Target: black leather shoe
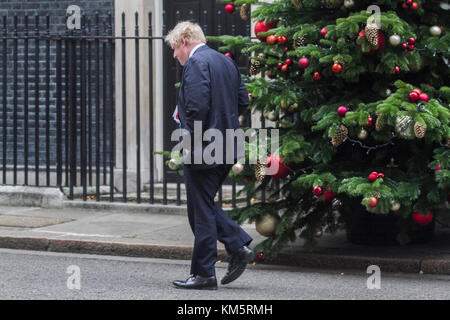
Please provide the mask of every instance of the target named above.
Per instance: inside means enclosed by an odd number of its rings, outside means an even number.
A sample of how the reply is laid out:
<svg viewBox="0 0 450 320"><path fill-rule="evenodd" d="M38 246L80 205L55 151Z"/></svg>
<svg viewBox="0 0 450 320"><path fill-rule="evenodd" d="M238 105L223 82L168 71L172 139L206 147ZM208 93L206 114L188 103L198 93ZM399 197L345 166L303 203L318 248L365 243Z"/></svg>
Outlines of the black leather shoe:
<svg viewBox="0 0 450 320"><path fill-rule="evenodd" d="M192 276L190 277L185 281L176 280L172 282L176 288L183 289L189 289L210 290L217 290L217 281L215 276L209 277L204 277L197 275L196 276Z"/></svg>
<svg viewBox="0 0 450 320"><path fill-rule="evenodd" d="M245 245L237 251L237 252L232 255L230 263L229 263L227 272L221 281L221 284L227 284L237 279L245 271L247 264L253 260L253 251Z"/></svg>

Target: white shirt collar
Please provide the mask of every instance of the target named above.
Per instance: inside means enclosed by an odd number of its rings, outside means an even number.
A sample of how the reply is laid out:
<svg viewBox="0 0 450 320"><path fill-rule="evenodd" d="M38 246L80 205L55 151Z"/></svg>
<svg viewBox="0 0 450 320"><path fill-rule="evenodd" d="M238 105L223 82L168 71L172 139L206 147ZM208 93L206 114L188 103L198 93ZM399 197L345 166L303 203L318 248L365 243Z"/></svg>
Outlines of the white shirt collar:
<svg viewBox="0 0 450 320"><path fill-rule="evenodd" d="M190 53L189 58L193 55L198 48L206 44L202 43L198 45L192 49Z"/></svg>

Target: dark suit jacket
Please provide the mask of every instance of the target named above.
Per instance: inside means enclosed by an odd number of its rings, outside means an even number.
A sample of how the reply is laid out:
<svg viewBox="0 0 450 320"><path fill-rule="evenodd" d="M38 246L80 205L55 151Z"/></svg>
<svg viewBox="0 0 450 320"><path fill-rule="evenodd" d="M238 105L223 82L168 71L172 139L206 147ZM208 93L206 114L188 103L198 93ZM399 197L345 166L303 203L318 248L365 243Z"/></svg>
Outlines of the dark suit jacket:
<svg viewBox="0 0 450 320"><path fill-rule="evenodd" d="M186 129L191 135L191 145L183 144L183 149L189 149L190 164L184 163L194 169L204 169L211 168L226 162L227 156L235 161L245 155L244 148L238 148L235 142L230 154L226 155L226 128L235 130L240 128L238 117L249 104L248 93L242 80L238 67L232 59L204 45L198 48L185 64L181 81L178 98L179 118L182 129ZM218 161L211 164L205 163L202 155L207 145L215 141L215 139L201 143L195 144L194 140L202 139L204 132L209 129L216 129L223 134L223 156L222 161ZM194 136L194 121L200 121L202 129L200 138ZM196 157L201 158L201 164L193 164ZM209 154L216 155L210 151L214 149L212 145L207 149Z"/></svg>

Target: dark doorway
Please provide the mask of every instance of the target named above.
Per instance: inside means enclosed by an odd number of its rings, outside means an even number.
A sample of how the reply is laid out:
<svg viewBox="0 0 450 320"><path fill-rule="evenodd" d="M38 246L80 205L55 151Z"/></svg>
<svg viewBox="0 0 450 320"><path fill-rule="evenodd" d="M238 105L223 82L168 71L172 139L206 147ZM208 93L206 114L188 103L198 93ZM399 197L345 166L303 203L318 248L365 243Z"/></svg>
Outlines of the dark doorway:
<svg viewBox="0 0 450 320"><path fill-rule="evenodd" d="M226 4L222 2L218 2L211 0L173 0L169 1L164 1L164 35L174 28L178 22L188 20L199 23L203 30L206 36L233 35L237 35L250 36L250 20L242 20L238 12L231 14L226 13L224 9ZM164 150L169 151L178 143L170 141L171 133L179 127L171 117L176 107L177 91L175 84L180 81L182 68L177 61L173 59L173 50L165 44L164 49L164 137ZM246 73L248 69L248 59L241 57L237 54L233 53L242 73ZM168 170L166 176L168 182L174 182L178 180L178 174L174 171ZM217 50L220 44L207 42L208 46Z"/></svg>

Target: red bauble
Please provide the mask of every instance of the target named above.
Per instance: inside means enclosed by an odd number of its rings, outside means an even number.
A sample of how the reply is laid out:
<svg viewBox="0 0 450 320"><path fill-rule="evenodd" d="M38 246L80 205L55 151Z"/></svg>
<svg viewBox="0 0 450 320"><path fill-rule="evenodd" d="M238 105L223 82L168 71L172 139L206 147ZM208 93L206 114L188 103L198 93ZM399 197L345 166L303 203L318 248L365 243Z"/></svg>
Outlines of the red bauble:
<svg viewBox="0 0 450 320"><path fill-rule="evenodd" d="M416 88L411 91L413 92L417 92L419 95L423 93L422 92L420 89Z"/></svg>
<svg viewBox="0 0 450 320"><path fill-rule="evenodd" d="M408 39L408 44L413 45L415 44L416 39L412 37Z"/></svg>
<svg viewBox="0 0 450 320"><path fill-rule="evenodd" d="M300 68L307 68L309 65L309 60L305 57L304 57L300 59L299 60L298 64Z"/></svg>
<svg viewBox="0 0 450 320"><path fill-rule="evenodd" d="M378 179L378 173L376 172L372 172L369 176L369 178L368 176L370 182L373 182Z"/></svg>
<svg viewBox="0 0 450 320"><path fill-rule="evenodd" d="M270 45L273 45L277 43L277 37L273 35L269 35L266 40L266 43Z"/></svg>
<svg viewBox="0 0 450 320"><path fill-rule="evenodd" d="M285 61L286 65L291 65L292 64L292 60L290 59L288 59Z"/></svg>
<svg viewBox="0 0 450 320"><path fill-rule="evenodd" d="M325 202L329 202L335 198L335 194L332 192L329 191L324 194L324 198Z"/></svg>
<svg viewBox="0 0 450 320"><path fill-rule="evenodd" d="M286 65L283 65L281 69L283 72L287 72L289 65L285 64Z"/></svg>
<svg viewBox="0 0 450 320"><path fill-rule="evenodd" d="M396 66L395 65L394 72L395 74L399 74L401 70L400 67Z"/></svg>
<svg viewBox="0 0 450 320"><path fill-rule="evenodd" d="M413 2L411 5L411 9L413 10L417 10L419 6L417 2Z"/></svg>
<svg viewBox="0 0 450 320"><path fill-rule="evenodd" d="M374 118L370 117L369 116L368 121L366 125L368 126L372 126L373 124L373 119Z"/></svg>
<svg viewBox="0 0 450 320"><path fill-rule="evenodd" d="M226 56L232 59L233 59L233 55L229 52L228 52L224 54L226 55Z"/></svg>
<svg viewBox="0 0 450 320"><path fill-rule="evenodd" d="M289 170L282 162L282 158L278 155L275 156L271 155L267 158L267 166L268 170L272 170L274 169L270 169L273 163L274 167L277 162L278 166L278 170L274 173L270 176L275 179L281 179L287 177L289 174Z"/></svg>
<svg viewBox="0 0 450 320"><path fill-rule="evenodd" d="M406 3L408 6L412 6L411 5L413 2L413 0L406 0L405 4Z"/></svg>
<svg viewBox="0 0 450 320"><path fill-rule="evenodd" d="M420 100L427 102L429 101L429 96L425 93L423 93L419 95Z"/></svg>
<svg viewBox="0 0 450 320"><path fill-rule="evenodd" d="M337 110L337 111L339 115L339 116L344 117L347 112L348 112L348 108L344 106L340 106Z"/></svg>
<svg viewBox="0 0 450 320"><path fill-rule="evenodd" d="M264 20L263 20L256 23L254 29L255 34L260 41L265 41L266 37L257 35L261 32L266 32L275 27L276 27L277 23L278 22L267 22L266 24Z"/></svg>
<svg viewBox="0 0 450 320"><path fill-rule="evenodd" d="M280 70L283 66L283 62L282 64L281 62L277 64L277 66Z"/></svg>
<svg viewBox="0 0 450 320"><path fill-rule="evenodd" d="M328 29L322 28L320 31L321 36L323 37L327 36L325 35L330 31L326 30Z"/></svg>
<svg viewBox="0 0 450 320"><path fill-rule="evenodd" d="M232 4L227 4L225 7L225 11L230 14L233 14L235 11L235 6Z"/></svg>
<svg viewBox="0 0 450 320"><path fill-rule="evenodd" d="M288 39L287 38L286 36L281 36L276 40L278 40L278 44L280 45L284 45L286 44Z"/></svg>
<svg viewBox="0 0 450 320"><path fill-rule="evenodd" d="M376 48L370 48L372 49L367 52L364 52L364 54L371 55L373 55L379 52L384 48L385 44L385 38L383 33L379 30L378 31L378 47ZM361 30L357 38L358 40L362 37L366 35L366 34L365 30Z"/></svg>
<svg viewBox="0 0 450 320"><path fill-rule="evenodd" d="M408 48L408 44L407 43L403 43L402 45L401 43L401 47L403 50L407 50Z"/></svg>
<svg viewBox="0 0 450 320"><path fill-rule="evenodd" d="M369 201L368 206L372 208L376 207L377 205L378 200L377 199L376 197L373 197L369 198Z"/></svg>
<svg viewBox="0 0 450 320"><path fill-rule="evenodd" d="M334 73L338 73L342 72L343 67L342 66L340 63L334 63L332 67L333 74Z"/></svg>
<svg viewBox="0 0 450 320"><path fill-rule="evenodd" d="M429 212L428 210L427 215L423 215L419 212L414 212L413 215L413 219L417 224L421 226L425 226L429 224L432 220L433 218L433 214L430 210Z"/></svg>
<svg viewBox="0 0 450 320"><path fill-rule="evenodd" d="M441 164L440 164L433 170L438 171L442 169L442 168Z"/></svg>
<svg viewBox="0 0 450 320"><path fill-rule="evenodd" d="M414 45L408 45L407 48L408 51L413 51L415 47Z"/></svg>
<svg viewBox="0 0 450 320"><path fill-rule="evenodd" d="M257 257L257 261L262 261L264 259L264 255L263 252L259 252L261 253L258 253L256 259Z"/></svg>
<svg viewBox="0 0 450 320"><path fill-rule="evenodd" d="M315 81L319 81L321 78L321 76L319 72L315 72L313 76L313 78Z"/></svg>
<svg viewBox="0 0 450 320"><path fill-rule="evenodd" d="M416 102L420 99L420 95L416 92L414 91L410 93L409 96L409 100L414 103L415 102Z"/></svg>
<svg viewBox="0 0 450 320"><path fill-rule="evenodd" d="M314 186L312 193L314 194L312 195L319 196L323 193L321 192L323 192L321 187L317 186L315 188Z"/></svg>
<svg viewBox="0 0 450 320"><path fill-rule="evenodd" d="M380 178L384 178L385 177L383 173L378 173L378 177Z"/></svg>

